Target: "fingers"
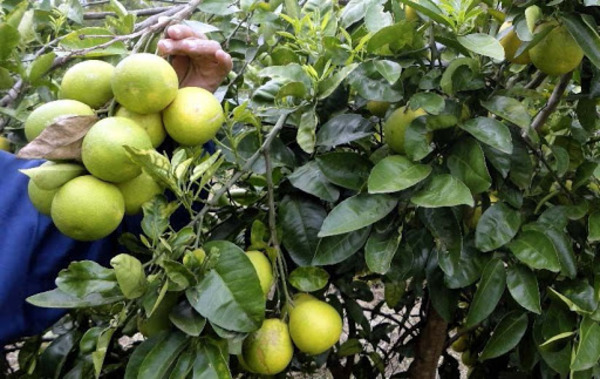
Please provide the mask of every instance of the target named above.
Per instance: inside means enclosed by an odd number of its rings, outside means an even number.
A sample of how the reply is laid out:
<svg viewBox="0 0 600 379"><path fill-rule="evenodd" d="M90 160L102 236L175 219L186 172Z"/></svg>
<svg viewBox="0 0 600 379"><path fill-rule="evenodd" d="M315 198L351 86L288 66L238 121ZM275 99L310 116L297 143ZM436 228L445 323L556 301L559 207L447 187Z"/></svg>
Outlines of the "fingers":
<svg viewBox="0 0 600 379"><path fill-rule="evenodd" d="M171 39L176 40L180 40L188 38L197 38L205 40L208 38L202 33L196 31L187 25L178 24L170 26L167 30L167 36Z"/></svg>
<svg viewBox="0 0 600 379"><path fill-rule="evenodd" d="M196 39L188 39L178 40L166 39L160 41L158 45L161 54L166 55L186 55L191 57L200 56L214 56L218 51L222 51L220 44L216 41Z"/></svg>
<svg viewBox="0 0 600 379"><path fill-rule="evenodd" d="M219 50L215 53L215 57L219 63L219 66L223 68L224 75L228 74L231 70L233 67L233 62L231 56L223 50Z"/></svg>

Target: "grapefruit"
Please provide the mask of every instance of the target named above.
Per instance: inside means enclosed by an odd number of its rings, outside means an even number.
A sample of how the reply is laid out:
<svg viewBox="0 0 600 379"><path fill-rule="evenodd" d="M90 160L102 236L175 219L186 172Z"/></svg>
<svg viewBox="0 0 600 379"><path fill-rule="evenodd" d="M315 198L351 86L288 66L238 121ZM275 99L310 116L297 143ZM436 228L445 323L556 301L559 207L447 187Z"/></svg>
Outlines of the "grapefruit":
<svg viewBox="0 0 600 379"><path fill-rule="evenodd" d="M154 196L163 192L161 186L156 183L150 175L142 171L142 173L135 178L116 184L123 196L125 204L125 213L129 215L137 214L141 212L143 204L151 200Z"/></svg>
<svg viewBox="0 0 600 379"><path fill-rule="evenodd" d="M266 319L258 330L249 335L244 341L242 349L242 361L252 372L265 375L274 375L284 370L290 362L293 356L293 348L289 333L287 324L278 319Z"/></svg>
<svg viewBox="0 0 600 379"><path fill-rule="evenodd" d="M92 126L84 138L82 145L82 159L85 167L92 175L109 182L119 183L132 179L141 174L141 168L131 161L126 153L124 145L141 149L151 149L152 145L149 137L145 130L132 120L122 117L109 117L101 120Z"/></svg>
<svg viewBox="0 0 600 379"><path fill-rule="evenodd" d="M273 272L271 263L267 257L263 253L259 251L249 251L245 254L250 260L254 267L258 275L261 287L265 295L269 294L270 289L273 284Z"/></svg>
<svg viewBox="0 0 600 379"><path fill-rule="evenodd" d="M536 68L548 75L554 76L563 75L577 68L582 60L584 54L581 48L570 34L565 25L560 25L555 21L551 21L539 25L536 29L536 33L540 33L549 28L553 28L543 39L529 50L530 57L532 62Z"/></svg>
<svg viewBox="0 0 600 379"><path fill-rule="evenodd" d="M307 300L300 303L292 309L289 315L289 324L290 334L295 346L303 352L312 355L317 355L326 351L334 345L340 338L342 331L342 320L339 314L331 305L319 300Z"/></svg>
<svg viewBox="0 0 600 379"><path fill-rule="evenodd" d="M136 122L140 126L145 129L149 136L153 147L157 147L160 146L166 137L166 133L162 121L162 117L160 113L141 114L131 111L124 107L119 107L115 114L115 116L128 118Z"/></svg>
<svg viewBox="0 0 600 379"><path fill-rule="evenodd" d="M501 40L500 38L500 43L503 47L505 52L505 58L512 63L525 65L531 62L530 56L528 51L523 52L519 56L515 56L516 52L521 46L522 42L519 38L517 34L513 29L508 32Z"/></svg>
<svg viewBox="0 0 600 379"><path fill-rule="evenodd" d="M106 62L98 60L88 60L76 64L67 70L64 75L61 82L61 96L65 99L73 99L84 103L93 108L100 108L110 100L113 96L111 85L111 78L115 67Z"/></svg>
<svg viewBox="0 0 600 379"><path fill-rule="evenodd" d="M42 189L35 184L33 180L30 179L28 185L28 193L30 200L35 208L41 213L45 215L50 215L51 211L51 205L58 188L49 190Z"/></svg>
<svg viewBox="0 0 600 379"><path fill-rule="evenodd" d="M172 102L177 94L179 84L176 72L166 60L156 55L147 53L132 54L121 61L116 67L111 82L112 90L118 103L130 110L137 113L146 114L159 112Z"/></svg>
<svg viewBox="0 0 600 379"><path fill-rule="evenodd" d="M406 130L412 121L418 117L426 115L426 112L420 108L413 111L405 106L399 108L392 113L385 122L383 126L384 138L389 147L394 151L400 154L405 154L405 138ZM431 133L427 133L428 138L429 142L431 139Z"/></svg>
<svg viewBox="0 0 600 379"><path fill-rule="evenodd" d="M63 185L56 193L52 202L51 215L53 222L62 233L74 239L84 241L91 241L106 237L116 229L123 219L125 207L123 197L117 186L102 181L90 175L75 178Z"/></svg>
<svg viewBox="0 0 600 379"><path fill-rule="evenodd" d="M32 141L34 139L48 126L56 122L57 119L61 117L74 116L89 116L94 115L94 111L86 104L75 100L70 100L57 100L46 103L35 109L27 118L24 125L25 135L28 141Z"/></svg>
<svg viewBox="0 0 600 379"><path fill-rule="evenodd" d="M214 138L217 132L225 120L222 107L217 99L208 91L204 89L195 87L187 87L179 90L175 99L163 113L163 120L166 131L174 140L183 145L198 145L203 144Z"/></svg>

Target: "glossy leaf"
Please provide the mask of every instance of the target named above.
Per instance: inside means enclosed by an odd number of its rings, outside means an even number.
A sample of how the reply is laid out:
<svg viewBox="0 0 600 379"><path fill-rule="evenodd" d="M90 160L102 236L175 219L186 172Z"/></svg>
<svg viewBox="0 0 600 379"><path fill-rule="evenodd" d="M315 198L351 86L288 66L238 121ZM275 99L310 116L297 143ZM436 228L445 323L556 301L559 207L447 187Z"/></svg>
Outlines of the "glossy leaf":
<svg viewBox="0 0 600 379"><path fill-rule="evenodd" d="M357 252L361 248L363 247L369 235L370 227L366 227L349 233L327 237L320 239L319 244L311 264L314 265L330 265L342 262Z"/></svg>
<svg viewBox="0 0 600 379"><path fill-rule="evenodd" d="M218 254L218 259L215 267L204 276L197 286L191 287L185 292L190 303L195 310L213 323L228 330L243 332L250 332L259 328L263 321L265 309L264 297L256 271L242 249L229 242L223 241L212 241L205 244L204 249L210 254Z"/></svg>
<svg viewBox="0 0 600 379"><path fill-rule="evenodd" d="M303 292L310 292L317 291L323 288L327 285L329 278L329 274L324 269L317 267L306 266L304 267L298 267L289 274L288 280L293 287Z"/></svg>
<svg viewBox="0 0 600 379"><path fill-rule="evenodd" d="M291 184L295 187L305 192L318 197L323 200L330 202L336 202L340 194L338 189L328 180L318 166L316 161L309 161L309 162L295 170L292 174L287 177Z"/></svg>
<svg viewBox="0 0 600 379"><path fill-rule="evenodd" d="M502 296L506 282L506 275L503 262L497 259L493 259L485 266L475 294L470 306L465 325L465 327L470 327L476 325L488 317L493 312Z"/></svg>
<svg viewBox="0 0 600 379"><path fill-rule="evenodd" d="M208 340L204 340L198 348L196 357L193 368L193 379L231 379L231 375L227 363L227 358L219 348L217 345Z"/></svg>
<svg viewBox="0 0 600 379"><path fill-rule="evenodd" d="M401 239L400 233L394 229L381 232L374 228L366 243L365 250L365 259L367 266L371 271L382 275L386 273L390 268L392 261L397 250Z"/></svg>
<svg viewBox="0 0 600 379"><path fill-rule="evenodd" d="M6 23L0 23L0 60L6 60L10 55L15 47L19 44L20 38L20 34L16 28Z"/></svg>
<svg viewBox="0 0 600 379"><path fill-rule="evenodd" d="M104 44L112 39L113 39L111 30L99 27L86 27L74 31L68 34L60 41L59 45L66 50L71 50L91 48ZM122 41L118 41L107 47L92 49L84 55L87 57L97 57L126 54L127 50L125 45ZM81 34L85 36L85 38L81 38Z"/></svg>
<svg viewBox="0 0 600 379"><path fill-rule="evenodd" d="M207 320L194 310L186 300L173 307L169 315L169 320L180 330L188 335L195 337L198 337L204 329Z"/></svg>
<svg viewBox="0 0 600 379"><path fill-rule="evenodd" d="M386 79L379 73L375 64L373 61L365 61L358 66L347 78L350 85L359 95L368 100L395 102L402 100L403 96L403 90L400 80L395 85L390 86Z"/></svg>
<svg viewBox="0 0 600 379"><path fill-rule="evenodd" d="M582 49L586 57L598 68L600 68L600 37L597 32L595 26L586 20L582 15L569 14L565 14L560 16L569 32L576 42Z"/></svg>
<svg viewBox="0 0 600 379"><path fill-rule="evenodd" d="M467 49L479 55L487 56L497 60L504 60L504 49L498 40L488 34L478 33L474 33L457 37L458 42Z"/></svg>
<svg viewBox="0 0 600 379"><path fill-rule="evenodd" d="M178 332L168 333L165 339L160 341L154 346L152 348L144 358L139 368L138 378L161 379L167 374L179 355L186 347L189 341L183 333Z"/></svg>
<svg viewBox="0 0 600 379"><path fill-rule="evenodd" d="M598 342L600 339L600 325L589 318L584 318L580 325L579 336L579 342L575 350L575 354L572 360L571 367L570 367L572 371L580 371L588 369L597 364L600 357L600 345Z"/></svg>
<svg viewBox="0 0 600 379"><path fill-rule="evenodd" d="M453 176L445 174L435 176L418 192L411 198L411 202L419 206L428 208L445 207L457 206L462 204L472 206L474 205L474 201L469 189L465 184Z"/></svg>
<svg viewBox="0 0 600 379"><path fill-rule="evenodd" d="M483 151L479 145L475 140L465 138L458 142L452 149L447 159L447 164L452 175L460 180L467 185L473 194L478 194L487 190L491 185L491 178L486 165Z"/></svg>
<svg viewBox="0 0 600 379"><path fill-rule="evenodd" d="M119 287L127 299L134 299L143 295L147 286L147 282L143 267L140 261L136 258L128 254L119 254L111 259L110 263L114 270Z"/></svg>
<svg viewBox="0 0 600 379"><path fill-rule="evenodd" d="M541 314L540 295L538 283L537 279L534 273L526 267L519 265L515 265L507 268L507 287L511 295L519 305L528 310L537 314Z"/></svg>
<svg viewBox="0 0 600 379"><path fill-rule="evenodd" d="M101 293L94 292L81 298L75 296L64 292L57 288L57 289L39 293L31 296L26 299L27 302L39 307L52 308L78 308L91 307L115 303L124 299L123 295L119 291L115 291L103 294Z"/></svg>
<svg viewBox="0 0 600 379"><path fill-rule="evenodd" d="M354 231L370 225L382 219L394 209L397 203L396 199L387 195L378 195L360 194L345 200L336 206L327 216L324 221L318 234L319 237L324 237L342 234Z"/></svg>
<svg viewBox="0 0 600 379"><path fill-rule="evenodd" d="M600 241L600 212L598 211L597 211L589 215L588 220L588 236L587 238L589 242L595 242Z"/></svg>
<svg viewBox="0 0 600 379"><path fill-rule="evenodd" d="M279 221L283 230L282 237L282 243L285 248L294 262L301 266L309 266L311 265L319 243L318 233L327 214L324 208L318 203L305 198L286 196L281 202L279 206Z"/></svg>
<svg viewBox="0 0 600 379"><path fill-rule="evenodd" d="M343 114L332 118L319 128L316 137L317 138L316 145L330 148L349 143L373 134L373 123L359 115L355 114Z"/></svg>
<svg viewBox="0 0 600 379"><path fill-rule="evenodd" d="M154 348L165 340L169 332L162 332L144 341L139 345L135 349L131 355L128 361L125 372L124 379L137 379L139 372L140 368L146 357Z"/></svg>
<svg viewBox="0 0 600 379"><path fill-rule="evenodd" d="M368 178L368 185L369 193L375 194L378 193L388 193L400 191L412 187L428 177L432 170L431 166L412 162L403 156L399 155L394 155L385 158L378 162L372 170Z"/></svg>
<svg viewBox="0 0 600 379"><path fill-rule="evenodd" d="M490 146L507 154L511 154L513 149L512 138L509 130L505 125L498 121L490 118L482 117L478 117L459 125L459 126L481 142Z"/></svg>
<svg viewBox="0 0 600 379"><path fill-rule="evenodd" d="M551 241L541 232L532 230L528 230L523 232L507 246L519 260L533 269L545 269L554 272L560 271L560 265L556 251Z"/></svg>
<svg viewBox="0 0 600 379"><path fill-rule="evenodd" d="M504 96L495 96L488 100L481 102L482 106L483 106L492 113L510 122L515 124L524 129L529 128L532 120L526 108L516 99Z"/></svg>
<svg viewBox="0 0 600 379"><path fill-rule="evenodd" d="M475 242L477 248L485 252L491 251L503 246L515 237L521 225L521 217L519 212L502 203L497 203L488 208L482 215L476 227Z"/></svg>
<svg viewBox="0 0 600 379"><path fill-rule="evenodd" d="M455 289L466 287L476 282L480 277L485 266L490 259L489 255L483 254L473 246L471 241L464 242L461 254L453 254L439 250L437 256L438 264L444 273L444 282L448 288Z"/></svg>
<svg viewBox="0 0 600 379"><path fill-rule="evenodd" d="M425 110L429 114L434 115L438 115L444 110L445 106L445 102L443 97L437 94L429 92L419 92L411 97L410 101L410 105L411 109L415 110L421 108Z"/></svg>
<svg viewBox="0 0 600 379"><path fill-rule="evenodd" d="M348 189L359 190L366 182L370 172L372 165L370 161L357 153L347 152L334 152L315 157L320 170L330 182L337 185Z"/></svg>
<svg viewBox="0 0 600 379"><path fill-rule="evenodd" d="M68 294L73 295L79 298L84 298L89 295L113 292L117 289L117 282L114 270L106 268L93 261L84 261L72 262L67 269L61 270L56 280L57 288Z"/></svg>
<svg viewBox="0 0 600 379"><path fill-rule="evenodd" d="M503 317L503 318L495 328L491 337L486 344L479 358L481 361L485 360L495 358L505 354L515 348L523 337L526 331L528 323L528 314L514 311Z"/></svg>

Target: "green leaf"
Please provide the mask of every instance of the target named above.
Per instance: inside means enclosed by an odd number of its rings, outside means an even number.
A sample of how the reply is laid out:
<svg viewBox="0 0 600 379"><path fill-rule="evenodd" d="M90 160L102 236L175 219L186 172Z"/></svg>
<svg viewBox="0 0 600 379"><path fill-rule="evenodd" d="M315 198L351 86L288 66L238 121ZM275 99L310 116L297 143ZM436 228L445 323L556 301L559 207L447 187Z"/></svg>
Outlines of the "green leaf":
<svg viewBox="0 0 600 379"><path fill-rule="evenodd" d="M122 292L127 299L134 299L143 295L147 287L147 282L143 267L140 261L136 258L128 254L119 254L111 259L110 264L114 269L117 281Z"/></svg>
<svg viewBox="0 0 600 379"><path fill-rule="evenodd" d="M434 115L438 115L444 111L445 106L445 102L443 97L435 93L427 92L419 92L412 96L409 101L411 110L415 110L421 108L425 110L429 114Z"/></svg>
<svg viewBox="0 0 600 379"><path fill-rule="evenodd" d="M527 330L528 322L527 314L516 311L512 311L505 316L503 318L496 327L491 337L486 344L479 358L481 361L498 357L507 353L517 346Z"/></svg>
<svg viewBox="0 0 600 379"><path fill-rule="evenodd" d="M193 369L193 379L231 379L231 374L227 365L227 358L218 346L208 339L203 339L201 344L197 348Z"/></svg>
<svg viewBox="0 0 600 379"><path fill-rule="evenodd" d="M40 377L58 379L69 356L80 336L77 334L77 330L74 330L60 335L48 344L39 358L39 366L37 371Z"/></svg>
<svg viewBox="0 0 600 379"><path fill-rule="evenodd" d="M507 126L496 120L484 117L478 117L459 125L462 129L466 131L481 142L490 146L507 154L511 154L513 150L512 140L510 132Z"/></svg>
<svg viewBox="0 0 600 379"><path fill-rule="evenodd" d="M82 175L86 172L84 167L82 165L73 163L60 163L48 161L41 165L33 168L18 170L22 173L29 177L40 188L46 190L53 190L58 188L75 177Z"/></svg>
<svg viewBox="0 0 600 379"><path fill-rule="evenodd" d="M372 136L373 134L373 123L359 115L355 114L342 114L332 118L319 128L316 145L330 148L349 143L365 137Z"/></svg>
<svg viewBox="0 0 600 379"><path fill-rule="evenodd" d="M395 102L402 100L403 96L402 81L397 81L394 85L390 85L386 78L380 74L374 61L367 61L360 64L348 77L348 81L351 86L359 95L368 100Z"/></svg>
<svg viewBox="0 0 600 379"><path fill-rule="evenodd" d="M196 357L195 351L188 349L180 354L170 374L169 379L179 379L188 378L193 368L193 364Z"/></svg>
<svg viewBox="0 0 600 379"><path fill-rule="evenodd" d="M327 214L325 210L320 204L305 197L295 197L285 196L279 205L279 222L283 231L282 236L282 241L283 245L294 262L301 266L309 266L311 265L319 243L317 235Z"/></svg>
<svg viewBox="0 0 600 379"><path fill-rule="evenodd" d="M183 333L179 332L171 332L166 337L166 338L160 341L154 346L152 348L144 358L142 363L139 368L138 378L161 379L168 373L172 365L174 365L178 357L188 345L189 341Z"/></svg>
<svg viewBox="0 0 600 379"><path fill-rule="evenodd" d="M504 268L504 263L498 259L492 259L485 267L483 271L482 276L473 299L470 306L465 325L468 328L476 325L488 317L494 310L503 294L506 280L506 274Z"/></svg>
<svg viewBox="0 0 600 379"><path fill-rule="evenodd" d="M340 193L338 189L328 180L318 166L316 161L312 160L298 168L290 175L287 178L294 187L328 202L335 202L338 200Z"/></svg>
<svg viewBox="0 0 600 379"><path fill-rule="evenodd" d="M385 158L378 162L372 170L368 178L368 189L370 194L397 192L411 187L422 181L429 176L432 170L431 166L427 165L414 163L405 157L400 155L393 155Z"/></svg>
<svg viewBox="0 0 600 379"><path fill-rule="evenodd" d="M391 86L393 84L400 78L402 67L397 63L392 61L386 60L379 60L375 61L375 65L376 69L382 77L383 76Z"/></svg>
<svg viewBox="0 0 600 379"><path fill-rule="evenodd" d="M186 300L173 307L169 315L169 320L180 330L190 336L197 337L201 334L204 329L206 323L206 319L196 312Z"/></svg>
<svg viewBox="0 0 600 379"><path fill-rule="evenodd" d="M356 253L359 249L363 247L369 235L370 227L367 227L362 229L345 234L326 237L321 239L312 261L312 265L330 265L339 263Z"/></svg>
<svg viewBox="0 0 600 379"><path fill-rule="evenodd" d="M84 27L76 30L68 34L59 42L59 46L67 51L72 50L77 50L89 48L94 48L94 49L84 55L86 57L97 57L127 54L127 49L123 41L118 41L104 48L97 48L96 47L110 41L115 37L112 37L113 33L109 29L97 27Z"/></svg>
<svg viewBox="0 0 600 379"><path fill-rule="evenodd" d="M495 96L487 101L482 101L481 105L492 113L524 129L529 128L532 120L526 108L518 100L504 96Z"/></svg>
<svg viewBox="0 0 600 379"><path fill-rule="evenodd" d="M318 235L320 237L332 236L351 232L363 228L372 224L383 218L393 210L397 203L396 199L387 195L378 195L360 194L345 200L336 206L327 216L324 220Z"/></svg>
<svg viewBox="0 0 600 379"><path fill-rule="evenodd" d="M367 52L373 54L386 55L390 55L394 52L412 44L415 38L415 34L414 25L403 20L393 25L383 27L375 33L373 35L369 40L366 47ZM389 84L395 83L397 79L395 80L390 80L396 75L400 76L401 66L396 63L394 70L393 68L394 75L389 77L380 70L377 70L385 77Z"/></svg>
<svg viewBox="0 0 600 379"><path fill-rule="evenodd" d="M587 279L578 279L574 280L567 280L561 283L560 284L559 288L561 292L554 291L569 307L572 311L582 314L590 313L596 311L598 308L598 301L596 297L595 290L588 282Z"/></svg>
<svg viewBox="0 0 600 379"><path fill-rule="evenodd" d="M574 251L572 246L573 242L570 237L564 232L558 229L555 224L541 223L536 223L528 224L525 228L542 232L552 243L556 251L561 268L561 273L570 278L574 278L577 274L577 270Z"/></svg>
<svg viewBox="0 0 600 379"><path fill-rule="evenodd" d="M359 21L364 18L369 8L373 6L378 5L383 2L380 0L350 0L343 9L340 18L341 22L341 26L346 28Z"/></svg>
<svg viewBox="0 0 600 379"><path fill-rule="evenodd" d="M139 345L135 349L129 359L126 368L124 379L137 379L138 377L140 367L147 355L152 351L154 347L158 345L164 341L169 333L165 331L158 334L144 341Z"/></svg>
<svg viewBox="0 0 600 379"><path fill-rule="evenodd" d="M572 371L580 371L588 369L597 364L600 357L600 345L598 342L600 339L600 325L596 322L587 317L583 319L580 325L579 336L579 342L575 350L575 353L570 366Z"/></svg>
<svg viewBox="0 0 600 379"><path fill-rule="evenodd" d="M330 182L339 186L349 189L356 190L360 190L367 180L372 164L367 158L359 154L351 152L333 152L316 157L316 161L320 170Z"/></svg>
<svg viewBox="0 0 600 379"><path fill-rule="evenodd" d="M329 274L323 268L308 266L303 267L298 267L289 274L288 281L292 286L300 291L307 292L313 292L322 289L327 285L329 278Z"/></svg>
<svg viewBox="0 0 600 379"><path fill-rule="evenodd" d="M451 61L441 78L440 85L441 89L448 95L452 95L461 90L472 90L481 88L486 84L482 82L479 63L477 60L470 58L458 58Z"/></svg>
<svg viewBox="0 0 600 379"><path fill-rule="evenodd" d="M208 255L218 254L218 259L215 267L202 278L197 286L191 287L185 292L190 303L195 310L214 324L226 329L239 332L252 332L260 327L264 317L265 309L264 296L254 267L242 249L229 242L223 241L212 241L205 244L204 248Z"/></svg>
<svg viewBox="0 0 600 379"><path fill-rule="evenodd" d="M449 289L444 282L444 273L438 268L431 270L427 270L427 289L433 306L442 318L448 322L453 320L456 309L458 305L459 293L458 291Z"/></svg>
<svg viewBox="0 0 600 379"><path fill-rule="evenodd" d="M0 23L0 61L5 60L10 57L13 50L19 43L20 39L20 35L18 30L14 27L6 23Z"/></svg>
<svg viewBox="0 0 600 379"><path fill-rule="evenodd" d="M115 272L102 266L95 262L87 261L72 262L67 268L60 271L56 280L57 287L62 291L68 294L73 295L79 298L83 298L94 293L105 293L114 291L117 287L116 286Z"/></svg>
<svg viewBox="0 0 600 379"><path fill-rule="evenodd" d="M427 117L421 116L411 122L406 129L404 143L406 154L411 160L418 161L424 158L432 152L433 148L431 144L431 132L428 128L427 121Z"/></svg>
<svg viewBox="0 0 600 379"><path fill-rule="evenodd" d="M453 24L448 20L440 8L436 4L433 0L420 0L416 1L406 0L401 0L401 2L407 5L421 13L425 15L437 23L453 28Z"/></svg>
<svg viewBox="0 0 600 379"><path fill-rule="evenodd" d="M166 197L160 195L143 204L142 208L143 210L144 216L141 223L142 229L147 236L153 240L157 240L166 230L169 226L169 218L178 207L180 205L175 201L168 204Z"/></svg>
<svg viewBox="0 0 600 379"><path fill-rule="evenodd" d="M503 246L515 237L521 224L521 217L519 212L514 210L503 203L497 203L488 208L482 215L477 225L475 235L475 243L477 248L485 252L491 251Z"/></svg>
<svg viewBox="0 0 600 379"><path fill-rule="evenodd" d="M598 68L600 68L600 37L597 32L595 26L589 22L583 14L562 14L560 18L566 26L569 32L576 42L582 49L586 57Z"/></svg>
<svg viewBox="0 0 600 379"><path fill-rule="evenodd" d="M29 303L39 307L52 308L80 308L91 307L115 303L124 299L121 293L92 293L82 298L80 298L64 292L57 288L57 289L52 290L36 294L29 297L25 300Z"/></svg>
<svg viewBox="0 0 600 379"><path fill-rule="evenodd" d="M460 44L469 50L477 54L490 57L500 61L505 59L504 49L498 40L488 34L478 33L474 33L463 36L458 36L457 39Z"/></svg>
<svg viewBox="0 0 600 379"><path fill-rule="evenodd" d="M453 289L464 288L476 282L480 277L484 267L490 259L489 255L483 254L472 245L472 240L468 240L463 243L463 248L459 255L452 253L442 251L438 251L437 256L438 264L444 273L444 283L448 288Z"/></svg>
<svg viewBox="0 0 600 379"><path fill-rule="evenodd" d="M589 242L595 242L600 241L600 211L597 211L590 214L588 218L588 234L587 238Z"/></svg>
<svg viewBox="0 0 600 379"><path fill-rule="evenodd" d="M379 231L376 225L367 242L365 248L365 261L370 271L383 275L388 272L401 240L401 235L396 228L389 228L389 225L385 225L390 229ZM385 223L384 219L381 223Z"/></svg>
<svg viewBox="0 0 600 379"><path fill-rule="evenodd" d="M298 127L298 133L297 131L296 141L303 151L309 154L313 154L316 141L316 136L315 134L318 123L318 117L316 113L314 108L310 108L310 109L302 114Z"/></svg>
<svg viewBox="0 0 600 379"><path fill-rule="evenodd" d="M14 83L14 79L9 71L3 67L0 67L0 90L8 89L12 87Z"/></svg>
<svg viewBox="0 0 600 379"><path fill-rule="evenodd" d="M34 60L29 69L28 76L28 80L32 83L37 83L48 71L51 67L53 63L56 56L55 52L51 52L40 56Z"/></svg>
<svg viewBox="0 0 600 379"><path fill-rule="evenodd" d="M554 272L560 271L560 265L556 251L550 239L540 232L532 230L528 230L523 232L507 246L519 260L533 269L545 269Z"/></svg>
<svg viewBox="0 0 600 379"><path fill-rule="evenodd" d="M452 175L460 180L467 185L473 194L478 194L487 190L491 185L492 180L486 166L484 154L479 144L474 140L470 138L463 138L453 147L447 159L447 165Z"/></svg>
<svg viewBox="0 0 600 379"><path fill-rule="evenodd" d="M507 287L512 297L524 308L537 314L541 314L540 295L537 278L533 272L524 266L519 265L509 266L507 273Z"/></svg>
<svg viewBox="0 0 600 379"><path fill-rule="evenodd" d="M182 196L181 191L177 185L177 181L171 172L171 165L168 159L164 156L160 154L154 149L144 150L139 149L128 146L123 146L126 151L129 158L139 166L159 184L163 187L168 188L176 194Z"/></svg>
<svg viewBox="0 0 600 379"><path fill-rule="evenodd" d="M458 220L450 208L445 207L443 208L423 208L418 210L418 215L427 229L430 231L436 242L436 247L438 251L450 254L452 258L459 259L463 246L463 242L461 230Z"/></svg>
<svg viewBox="0 0 600 379"><path fill-rule="evenodd" d="M318 100L322 100L330 96L342 83L347 77L358 65L358 63L353 63L344 67L333 75L324 80L319 82L318 91L319 93Z"/></svg>
<svg viewBox="0 0 600 379"><path fill-rule="evenodd" d="M468 187L462 182L453 176L446 174L442 174L433 177L422 189L411 198L411 202L419 206L430 208L455 206L463 204L473 207L474 201Z"/></svg>

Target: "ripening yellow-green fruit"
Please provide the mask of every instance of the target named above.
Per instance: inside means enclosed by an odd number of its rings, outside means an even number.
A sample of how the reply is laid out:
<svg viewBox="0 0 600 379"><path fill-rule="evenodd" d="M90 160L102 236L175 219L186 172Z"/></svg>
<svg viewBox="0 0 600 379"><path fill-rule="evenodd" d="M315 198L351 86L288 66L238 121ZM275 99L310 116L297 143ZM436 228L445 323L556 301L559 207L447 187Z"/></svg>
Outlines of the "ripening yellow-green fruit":
<svg viewBox="0 0 600 379"><path fill-rule="evenodd" d="M289 315L289 322L290 334L295 346L302 352L312 355L317 355L326 351L339 341L342 331L342 320L338 312L330 305L323 301L307 299L294 306Z"/></svg>

